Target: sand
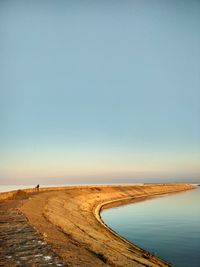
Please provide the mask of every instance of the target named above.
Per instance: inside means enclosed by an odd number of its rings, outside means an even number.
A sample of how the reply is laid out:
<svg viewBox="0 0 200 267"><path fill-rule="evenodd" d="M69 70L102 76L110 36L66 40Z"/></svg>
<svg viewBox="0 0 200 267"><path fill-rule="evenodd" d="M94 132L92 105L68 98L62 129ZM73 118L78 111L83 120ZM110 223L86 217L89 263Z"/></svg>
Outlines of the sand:
<svg viewBox="0 0 200 267"><path fill-rule="evenodd" d="M0 200L2 199L4 204L11 203L15 198L15 204L21 215L27 217L27 224L33 227L40 237L50 247L56 258L61 260L64 266L79 266L83 267L90 266L119 266L123 267L130 266L170 266L167 263L136 246L119 236L103 223L100 216L101 209L145 199L149 197L192 189L194 186L187 184L167 184L153 185L148 184L144 185L127 185L105 186L84 186L40 189L39 192L35 190L24 190L16 192L6 193L0 194ZM27 266L44 266L33 263ZM51 263L55 263L53 259Z"/></svg>

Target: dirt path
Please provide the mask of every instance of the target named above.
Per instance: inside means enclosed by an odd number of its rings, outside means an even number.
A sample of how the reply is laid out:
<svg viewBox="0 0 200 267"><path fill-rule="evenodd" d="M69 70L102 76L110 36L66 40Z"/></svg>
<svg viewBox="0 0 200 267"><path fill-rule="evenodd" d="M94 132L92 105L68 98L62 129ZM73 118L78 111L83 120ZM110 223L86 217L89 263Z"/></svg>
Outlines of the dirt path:
<svg viewBox="0 0 200 267"><path fill-rule="evenodd" d="M159 267L166 267L170 265L140 248L128 242L113 232L102 223L99 213L102 207L104 208L122 204L161 194L165 194L192 189L192 185L147 185L103 186L91 186L43 189L39 193L34 190L24 190L17 193L0 194L0 210L0 238L1 242L0 259L0 266L59 266L82 267ZM6 200L6 198L13 198L13 200Z"/></svg>

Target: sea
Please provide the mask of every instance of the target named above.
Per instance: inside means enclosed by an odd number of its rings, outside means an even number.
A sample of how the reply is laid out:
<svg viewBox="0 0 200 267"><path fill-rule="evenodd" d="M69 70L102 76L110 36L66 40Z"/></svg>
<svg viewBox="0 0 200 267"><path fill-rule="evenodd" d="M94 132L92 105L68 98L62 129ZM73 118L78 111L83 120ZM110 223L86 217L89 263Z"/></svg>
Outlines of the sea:
<svg viewBox="0 0 200 267"><path fill-rule="evenodd" d="M200 267L200 186L196 189L183 192L170 194L149 199L139 202L108 209L101 211L101 219L111 228L116 232L131 242L148 251L171 264L171 266L182 267Z"/></svg>

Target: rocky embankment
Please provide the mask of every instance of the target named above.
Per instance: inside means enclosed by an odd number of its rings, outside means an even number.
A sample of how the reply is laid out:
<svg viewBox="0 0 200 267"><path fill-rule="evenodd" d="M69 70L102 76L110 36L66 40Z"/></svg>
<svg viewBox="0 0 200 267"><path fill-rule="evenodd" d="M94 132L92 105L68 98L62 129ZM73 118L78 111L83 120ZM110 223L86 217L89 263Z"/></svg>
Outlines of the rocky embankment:
<svg viewBox="0 0 200 267"><path fill-rule="evenodd" d="M52 250L51 245L46 243L37 232L27 221L26 217L18 210L18 206L22 201L18 199L0 202L0 266L4 267L33 266L65 266L61 258Z"/></svg>
<svg viewBox="0 0 200 267"><path fill-rule="evenodd" d="M86 186L78 187L52 188L44 189L39 191L31 190L9 193L6 197L6 193L0 194L1 206L0 220L1 226L1 230L0 234L1 242L0 261L5 264L1 266L79 266L83 267L90 266L119 266L123 267L130 266L169 266L168 264L120 237L106 226L102 222L99 214L101 209L104 208L140 200L149 197L192 189L194 186L187 184L173 184L149 185Z"/></svg>

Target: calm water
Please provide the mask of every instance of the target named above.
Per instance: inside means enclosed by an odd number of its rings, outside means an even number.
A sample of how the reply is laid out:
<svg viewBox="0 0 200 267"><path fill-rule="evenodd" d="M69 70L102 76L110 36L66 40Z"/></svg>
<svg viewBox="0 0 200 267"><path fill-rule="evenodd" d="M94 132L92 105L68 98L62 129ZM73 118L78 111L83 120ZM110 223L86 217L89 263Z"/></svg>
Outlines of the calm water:
<svg viewBox="0 0 200 267"><path fill-rule="evenodd" d="M200 188L197 189L152 199L137 203L105 210L101 214L102 218L107 225L130 241L147 250L161 258L169 262L174 266L181 267L200 267Z"/></svg>

